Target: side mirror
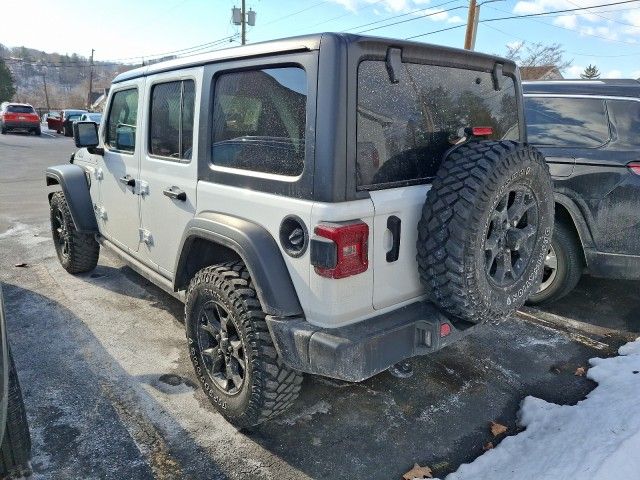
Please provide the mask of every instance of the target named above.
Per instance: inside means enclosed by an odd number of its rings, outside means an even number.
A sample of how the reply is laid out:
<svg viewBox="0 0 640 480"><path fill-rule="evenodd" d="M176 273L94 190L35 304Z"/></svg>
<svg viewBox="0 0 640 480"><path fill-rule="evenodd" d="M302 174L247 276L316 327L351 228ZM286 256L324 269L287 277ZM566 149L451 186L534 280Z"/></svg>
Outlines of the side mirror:
<svg viewBox="0 0 640 480"><path fill-rule="evenodd" d="M73 124L73 134L76 147L80 148L84 147L91 148L97 147L99 143L98 130L97 124L95 122L87 121L79 121L74 123Z"/></svg>

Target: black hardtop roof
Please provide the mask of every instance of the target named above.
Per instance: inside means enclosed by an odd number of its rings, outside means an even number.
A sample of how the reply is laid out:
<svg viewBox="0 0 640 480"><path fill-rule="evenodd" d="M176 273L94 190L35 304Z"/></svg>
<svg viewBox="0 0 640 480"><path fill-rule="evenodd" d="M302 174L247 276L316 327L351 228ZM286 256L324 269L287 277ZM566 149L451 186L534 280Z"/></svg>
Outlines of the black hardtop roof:
<svg viewBox="0 0 640 480"><path fill-rule="evenodd" d="M640 98L640 81L632 79L601 79L596 80L562 80L540 81L526 81L522 82L524 94L586 95L601 96L630 97Z"/></svg>
<svg viewBox="0 0 640 480"><path fill-rule="evenodd" d="M375 44L401 48L405 47L430 49L438 51L442 57L458 57L462 54L494 63L498 62L509 66L508 70L515 70L515 64L510 60L491 55L419 42L379 37L357 35L353 34L328 32L267 41L243 46L217 50L211 52L160 62L130 70L120 74L112 81L115 83L168 71L191 67L228 60L264 56L280 53L297 52L319 50L322 42L330 39L337 43L341 43L348 47L354 44Z"/></svg>

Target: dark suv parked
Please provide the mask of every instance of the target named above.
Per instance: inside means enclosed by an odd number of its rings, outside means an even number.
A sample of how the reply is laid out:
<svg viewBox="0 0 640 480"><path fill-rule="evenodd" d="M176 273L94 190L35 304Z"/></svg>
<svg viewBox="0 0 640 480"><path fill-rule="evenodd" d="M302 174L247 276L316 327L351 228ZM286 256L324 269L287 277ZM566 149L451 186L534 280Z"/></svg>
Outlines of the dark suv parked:
<svg viewBox="0 0 640 480"><path fill-rule="evenodd" d="M547 258L543 282L537 294L530 298L530 303L543 303L559 299L573 289L584 271L595 276L630 279L640 278L640 82L633 80L566 80L568 81L523 82L526 121L529 142L538 147L545 155L554 181L556 209L556 224L552 248Z"/></svg>

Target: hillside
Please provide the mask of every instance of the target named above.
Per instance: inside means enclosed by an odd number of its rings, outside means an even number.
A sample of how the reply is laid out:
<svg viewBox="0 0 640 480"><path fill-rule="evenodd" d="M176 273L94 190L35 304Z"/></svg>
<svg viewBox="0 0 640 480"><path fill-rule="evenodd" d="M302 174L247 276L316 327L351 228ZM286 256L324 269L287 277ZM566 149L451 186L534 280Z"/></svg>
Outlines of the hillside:
<svg viewBox="0 0 640 480"><path fill-rule="evenodd" d="M53 109L72 108L86 108L89 87L90 67L89 59L75 54L70 55L54 53L49 53L24 47L18 47L10 48L0 44L0 56L5 62L12 74L17 90L13 100L30 103L37 108L47 108L44 85L46 80L47 91L49 99L49 108ZM100 95L110 84L112 79L119 73L137 66L96 61L93 68L92 99Z"/></svg>

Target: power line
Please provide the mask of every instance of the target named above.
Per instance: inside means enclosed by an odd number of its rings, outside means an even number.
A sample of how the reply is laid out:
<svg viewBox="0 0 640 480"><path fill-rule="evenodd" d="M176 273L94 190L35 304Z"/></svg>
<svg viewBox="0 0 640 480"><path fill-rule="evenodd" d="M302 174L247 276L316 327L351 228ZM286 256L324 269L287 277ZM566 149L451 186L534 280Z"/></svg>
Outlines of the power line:
<svg viewBox="0 0 640 480"><path fill-rule="evenodd" d="M566 51L567 54L578 56L600 58L612 58L634 56L639 56L640 52L624 54L608 55L604 54L584 53L574 52L570 51ZM508 37L522 42L526 42L526 40L511 33L502 30L494 26L490 25L484 25L487 27L498 32L503 34ZM540 22L546 25L550 25L543 22Z"/></svg>
<svg viewBox="0 0 640 480"><path fill-rule="evenodd" d="M262 25L263 27L266 26L279 22L285 19L299 14L312 9L321 5L329 3L329 0L326 0L319 2L303 9L297 11L284 16L279 17Z"/></svg>
<svg viewBox="0 0 640 480"><path fill-rule="evenodd" d="M345 31L348 31L382 23L396 18L400 18L420 12L436 8L443 6L460 1L461 0L451 0L446 2L426 8L422 8L413 10L405 13L392 16L377 21L371 22L361 25L355 27L351 27ZM362 33L361 31L357 33Z"/></svg>
<svg viewBox="0 0 640 480"><path fill-rule="evenodd" d="M571 9L567 9L545 12L520 15L516 15L480 20L479 23L486 23L498 21L545 16L555 14L572 12L617 5L623 4L636 3L640 0L625 0L617 2L586 7L580 7ZM466 27L466 24L462 24L443 29L407 37L404 39L413 39L445 31L463 27Z"/></svg>
<svg viewBox="0 0 640 480"><path fill-rule="evenodd" d="M356 33L360 34L400 24L421 19L451 11L456 10L468 8L464 6L458 6L447 9L445 9L423 15L408 19L399 21L384 25L363 30ZM435 6L432 8L436 8L439 6Z"/></svg>
<svg viewBox="0 0 640 480"><path fill-rule="evenodd" d="M599 14L602 13L607 13L605 12L587 12L609 21L623 25L627 26L636 27L637 29L637 26L630 23L622 22ZM567 2L577 7L578 5L570 0L567 0Z"/></svg>
<svg viewBox="0 0 640 480"><path fill-rule="evenodd" d="M621 40L614 39L593 33L583 31L579 31L571 28L563 27L563 26L545 22L535 18L531 20L544 25L551 27L568 31L574 33L591 37L598 38L611 42L617 43L625 45L638 45L633 42L628 42ZM493 7L487 7L493 10L505 13L510 13L500 9ZM550 15L545 18L560 17L565 15ZM620 9L618 10L607 10L603 12L620 11L625 11L625 9ZM587 7L590 8L597 8L595 7ZM547 12L550 13L555 13L553 12ZM591 13L596 13L594 12L588 12Z"/></svg>
<svg viewBox="0 0 640 480"><path fill-rule="evenodd" d="M214 49L204 51L203 50L231 41L238 37L238 33L233 35L204 44L163 54L160 56L165 56L170 53L179 52L186 52L175 57L179 58L187 57L207 53L216 50ZM45 66L53 68L91 68L89 61L85 62L42 62L35 60L28 60L24 59L7 57L2 59L11 62L18 62L35 66ZM128 64L113 61L94 63L93 67L102 67L125 66ZM154 60L153 55L143 55L136 57L132 57L122 60L137 59L145 59Z"/></svg>

